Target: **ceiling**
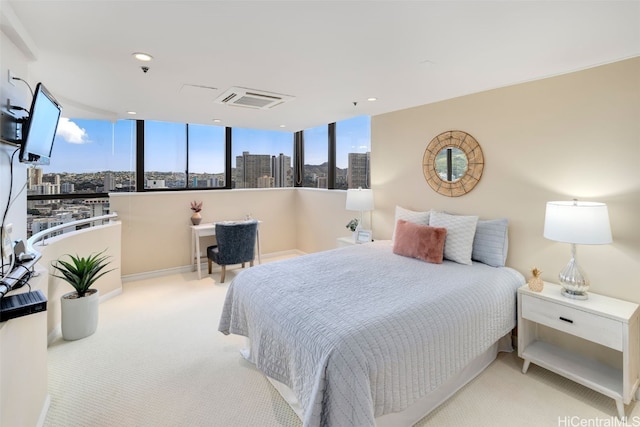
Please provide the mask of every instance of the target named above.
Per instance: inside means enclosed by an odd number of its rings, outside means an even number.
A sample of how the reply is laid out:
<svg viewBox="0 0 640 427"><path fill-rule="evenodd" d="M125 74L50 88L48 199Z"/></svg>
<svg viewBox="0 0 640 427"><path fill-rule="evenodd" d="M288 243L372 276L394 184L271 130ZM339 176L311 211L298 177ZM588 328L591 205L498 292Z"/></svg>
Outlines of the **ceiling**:
<svg viewBox="0 0 640 427"><path fill-rule="evenodd" d="M27 81L33 86L40 80L60 100L64 117L117 119L130 118L209 124L218 118L220 125L261 129L296 131L360 115L374 115L579 70L640 55L640 1L337 1L209 1L1 0L2 30L29 60ZM269 109L254 109L218 104L213 100L233 86L288 95L295 99ZM152 62L142 63L133 58L132 52L146 52L153 56Z"/></svg>

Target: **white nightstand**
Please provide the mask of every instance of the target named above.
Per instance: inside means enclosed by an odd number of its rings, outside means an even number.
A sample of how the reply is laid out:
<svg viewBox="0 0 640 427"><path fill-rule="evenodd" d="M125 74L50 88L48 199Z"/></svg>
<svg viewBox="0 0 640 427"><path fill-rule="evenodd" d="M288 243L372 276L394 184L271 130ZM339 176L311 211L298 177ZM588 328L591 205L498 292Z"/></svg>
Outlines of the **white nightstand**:
<svg viewBox="0 0 640 427"><path fill-rule="evenodd" d="M638 399L638 387L640 379L639 318L638 304L590 293L588 300L574 300L561 296L561 286L545 282L543 292L535 292L524 286L518 289L518 354L524 361L522 372L526 373L531 362L568 378L614 399L620 419L625 417L624 404L629 404L632 398ZM538 324L617 350L621 353L622 367L617 369L576 352L572 352L542 340L538 333Z"/></svg>
<svg viewBox="0 0 640 427"><path fill-rule="evenodd" d="M336 247L338 248L352 245L356 244L355 239L352 237L341 237L336 239Z"/></svg>

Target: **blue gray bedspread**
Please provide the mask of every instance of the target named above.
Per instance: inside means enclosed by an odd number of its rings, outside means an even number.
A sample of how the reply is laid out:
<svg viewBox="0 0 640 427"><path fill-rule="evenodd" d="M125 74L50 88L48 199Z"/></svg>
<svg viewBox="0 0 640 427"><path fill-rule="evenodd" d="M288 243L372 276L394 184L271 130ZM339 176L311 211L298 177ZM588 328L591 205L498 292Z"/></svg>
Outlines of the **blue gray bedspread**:
<svg viewBox="0 0 640 427"><path fill-rule="evenodd" d="M219 326L221 332L250 337L250 359L262 372L292 389L304 409L303 426L375 426L374 418L387 413L402 411L418 399L436 388L513 328L516 322L516 289L525 283L524 276L511 268L493 268L480 263L464 265L446 261L442 264L431 264L393 254L388 240L332 250L257 266L241 271L229 286Z"/></svg>

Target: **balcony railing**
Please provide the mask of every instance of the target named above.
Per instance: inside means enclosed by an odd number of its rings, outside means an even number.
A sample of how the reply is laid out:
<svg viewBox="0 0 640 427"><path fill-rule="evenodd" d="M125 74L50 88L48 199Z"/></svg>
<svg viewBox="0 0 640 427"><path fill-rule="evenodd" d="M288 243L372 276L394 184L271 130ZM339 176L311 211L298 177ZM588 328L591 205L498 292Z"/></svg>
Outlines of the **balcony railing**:
<svg viewBox="0 0 640 427"><path fill-rule="evenodd" d="M87 225L91 226L102 225L117 218L118 214L115 212L108 214L69 222L43 230L31 236L27 241L28 247L33 248L34 244L41 242L40 246L46 246L46 238L57 235L62 232L71 228L75 230L80 226Z"/></svg>

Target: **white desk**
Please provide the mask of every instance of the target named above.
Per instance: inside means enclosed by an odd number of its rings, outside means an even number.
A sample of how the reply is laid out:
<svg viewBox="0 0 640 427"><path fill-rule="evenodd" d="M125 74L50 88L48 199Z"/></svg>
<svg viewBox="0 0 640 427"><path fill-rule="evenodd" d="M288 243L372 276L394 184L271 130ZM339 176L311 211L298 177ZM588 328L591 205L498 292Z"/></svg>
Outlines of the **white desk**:
<svg viewBox="0 0 640 427"><path fill-rule="evenodd" d="M193 264L194 270L197 270L198 274L198 279L201 279L201 264L200 241L200 237L211 236L215 236L215 223L205 223L207 224L193 225L191 226L192 234L191 255L191 259ZM258 262L260 265L261 261L260 236L259 228L262 221L258 221L256 240L256 246Z"/></svg>

